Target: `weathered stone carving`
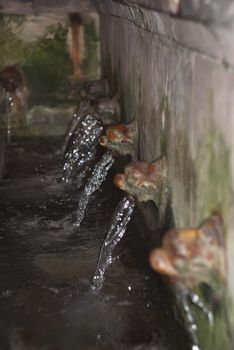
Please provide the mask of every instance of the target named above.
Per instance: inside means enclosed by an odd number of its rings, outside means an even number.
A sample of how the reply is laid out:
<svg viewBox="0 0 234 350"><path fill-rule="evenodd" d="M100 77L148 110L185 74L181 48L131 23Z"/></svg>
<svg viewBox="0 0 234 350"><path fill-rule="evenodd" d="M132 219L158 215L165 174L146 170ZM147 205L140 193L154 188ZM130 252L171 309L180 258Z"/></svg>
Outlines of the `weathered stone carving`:
<svg viewBox="0 0 234 350"><path fill-rule="evenodd" d="M107 98L100 98L95 101L95 110L97 118L100 118L104 125L106 125L110 124L119 119L120 115L120 110L119 97L120 96L116 95L111 99Z"/></svg>
<svg viewBox="0 0 234 350"><path fill-rule="evenodd" d="M114 179L115 185L126 192L136 197L140 202L153 201L160 211L161 217L164 213L168 201L168 197L169 191L167 177L167 169L166 158L163 156L156 160L155 162L151 163L140 161L136 161L129 164L125 167L124 174L117 174Z"/></svg>
<svg viewBox="0 0 234 350"><path fill-rule="evenodd" d="M101 136L99 139L99 143L103 146L114 151L116 151L121 155L131 155L134 160L137 156L137 144L138 134L137 123L135 119L133 122L127 125L125 124L114 124L107 127L106 131L106 135Z"/></svg>
<svg viewBox="0 0 234 350"><path fill-rule="evenodd" d="M80 95L83 97L87 97L91 99L101 98L106 97L109 95L109 89L108 80L106 79L100 79L102 80L97 80L91 81L84 83L83 89L81 90Z"/></svg>
<svg viewBox="0 0 234 350"><path fill-rule="evenodd" d="M201 283L205 283L213 287L216 293L220 287L224 286L226 275L226 260L224 244L224 231L221 219L218 215L214 215L206 221L197 229L192 228L186 229L174 229L167 232L163 240L161 248L153 250L150 255L150 264L155 271L168 276L178 283L190 290Z"/></svg>

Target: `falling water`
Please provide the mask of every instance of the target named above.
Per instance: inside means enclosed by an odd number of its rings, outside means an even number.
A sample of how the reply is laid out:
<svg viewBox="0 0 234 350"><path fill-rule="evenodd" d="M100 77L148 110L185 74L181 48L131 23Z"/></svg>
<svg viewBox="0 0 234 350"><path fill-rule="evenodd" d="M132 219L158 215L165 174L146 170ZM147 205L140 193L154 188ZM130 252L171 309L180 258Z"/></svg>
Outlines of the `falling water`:
<svg viewBox="0 0 234 350"><path fill-rule="evenodd" d="M199 308L201 312L205 315L210 326L213 326L214 321L214 317L213 314L206 306L200 298L198 294L191 292L190 291L189 296L192 304L193 304L198 308Z"/></svg>
<svg viewBox="0 0 234 350"><path fill-rule="evenodd" d="M101 185L106 178L109 170L113 164L114 163L114 159L113 155L111 151L107 151L102 157L100 161L96 164L92 173L86 184L83 192L81 195L78 205L78 209L76 215L76 219L74 223L74 225L79 227L84 217L87 206L90 198L93 193L100 188Z"/></svg>
<svg viewBox="0 0 234 350"><path fill-rule="evenodd" d="M6 92L6 110L7 128L7 142L10 143L11 139L11 125L12 111L14 104L14 102L12 94L8 92Z"/></svg>
<svg viewBox="0 0 234 350"><path fill-rule="evenodd" d="M194 319L194 317L190 306L188 302L188 300L186 296L184 296L182 300L183 308L183 309L185 313L185 320L187 324L187 328L193 344L192 345L192 350L201 350L199 344L199 342L197 334L197 325Z"/></svg>
<svg viewBox="0 0 234 350"><path fill-rule="evenodd" d="M67 150L70 142L75 132L79 127L81 123L82 120L88 112L88 111L90 107L90 100L85 98L83 98L80 103L78 107L77 107L69 124L66 133L65 138L61 147L60 152L64 154Z"/></svg>
<svg viewBox="0 0 234 350"><path fill-rule="evenodd" d="M183 289L179 288L179 295L185 315L185 320L189 334L191 338L193 344L192 346L192 350L201 350L199 343L197 332L198 331L198 327L195 321L191 307L189 301L194 305L198 307L201 311L207 318L209 325L212 326L213 324L213 315L211 311L209 311L196 293L190 292L185 289Z"/></svg>
<svg viewBox="0 0 234 350"><path fill-rule="evenodd" d="M91 289L97 294L102 288L105 276L105 272L108 266L112 263L113 259L113 251L126 232L127 226L131 218L135 205L135 201L132 196L128 196L123 198L118 205L112 217L110 225L105 239L102 245L95 274L94 275L93 281Z"/></svg>
<svg viewBox="0 0 234 350"><path fill-rule="evenodd" d="M76 180L78 179L77 176L78 176L80 181L86 174L89 170L89 163L95 158L96 152L96 147L98 143L98 139L101 133L103 128L101 124L95 117L89 114L82 119L80 124L74 135L74 138L71 145L70 150L66 153L65 157L65 161L63 169L63 181L68 182L76 176Z"/></svg>

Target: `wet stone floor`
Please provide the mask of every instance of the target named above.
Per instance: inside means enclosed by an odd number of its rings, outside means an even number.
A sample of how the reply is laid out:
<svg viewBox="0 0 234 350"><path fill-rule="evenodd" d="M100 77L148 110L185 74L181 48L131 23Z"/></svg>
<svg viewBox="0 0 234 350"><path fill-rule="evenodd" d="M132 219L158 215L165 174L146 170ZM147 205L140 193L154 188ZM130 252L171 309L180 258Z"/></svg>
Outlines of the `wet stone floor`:
<svg viewBox="0 0 234 350"><path fill-rule="evenodd" d="M60 182L62 161L55 153L57 143L40 141L15 143L8 147L8 153L5 177L0 183L0 350L81 350L104 349L160 350L189 349L186 344L185 335L176 317L175 310L170 303L168 291L158 276L150 271L143 237L131 222L124 238L114 252L115 262L108 268L102 290L96 296L91 290L91 283L96 267L99 253L111 215L117 203L113 199L113 188L110 181L93 197L88 207L84 221L78 229L72 225L72 213L76 210L79 194L71 185L66 185Z"/></svg>

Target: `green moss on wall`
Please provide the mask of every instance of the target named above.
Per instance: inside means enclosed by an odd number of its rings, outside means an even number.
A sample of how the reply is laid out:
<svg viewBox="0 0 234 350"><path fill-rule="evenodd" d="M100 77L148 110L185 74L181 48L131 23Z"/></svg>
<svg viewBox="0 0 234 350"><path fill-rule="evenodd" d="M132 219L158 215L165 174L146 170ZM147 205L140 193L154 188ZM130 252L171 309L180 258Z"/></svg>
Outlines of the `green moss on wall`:
<svg viewBox="0 0 234 350"><path fill-rule="evenodd" d="M95 22L94 19L89 19L88 21L84 23L84 30L85 52L85 57L82 64L82 71L85 76L91 75L89 76L94 77L95 77L99 75L100 62L99 63L98 52L98 48L99 36L97 35Z"/></svg>
<svg viewBox="0 0 234 350"><path fill-rule="evenodd" d="M205 135L199 147L196 159L196 164L198 183L198 189L200 193L198 193L198 208L199 220L201 221L210 216L214 211L218 211L223 216L224 222L226 222L229 214L231 195L231 184L232 179L229 158L230 160L230 154L223 137L215 128Z"/></svg>
<svg viewBox="0 0 234 350"><path fill-rule="evenodd" d="M222 216L225 227L229 221L231 198L232 178L230 164L230 153L223 136L217 129L211 127L209 133L205 135L199 145L196 158L197 184L197 208L198 220L201 222L204 218L208 217L214 212L219 212ZM196 318L199 325L199 337L202 342L204 350L217 350L222 349L227 350L231 349L230 331L227 316L230 311L226 308L227 302L226 287L223 286L224 295L222 299L218 304L218 309L216 306L214 327L209 327L206 320L196 311Z"/></svg>
<svg viewBox="0 0 234 350"><path fill-rule="evenodd" d="M175 177L182 183L187 207L192 201L196 216L196 220L197 224L202 222L214 212L218 212L223 216L224 223L228 223L228 218L230 214L231 190L232 178L230 166L230 153L223 136L221 132L211 125L209 132L205 134L197 144L197 154L194 160L191 158L190 149L185 131L177 129L176 133L173 136L173 144L170 145L170 107L167 97L162 94L157 114L161 116L164 112L165 123L164 128L161 128L160 139L160 149L161 153L166 154L173 149L173 156L177 161L175 164ZM208 309L214 311L214 324L210 326L205 315L195 307L191 306L198 328L198 336L202 350L231 350L230 327L228 319L227 302L227 296L225 292L226 286L219 289L220 284L216 286L210 296L209 300L205 299L201 289L197 288L196 293L198 293ZM173 195L177 197L176 193L181 188L177 186L173 186ZM221 289L224 293L219 301L217 295ZM176 120L185 120L184 116L176 116ZM182 206L179 210L179 216L184 215ZM176 209L177 208L173 208L173 213Z"/></svg>

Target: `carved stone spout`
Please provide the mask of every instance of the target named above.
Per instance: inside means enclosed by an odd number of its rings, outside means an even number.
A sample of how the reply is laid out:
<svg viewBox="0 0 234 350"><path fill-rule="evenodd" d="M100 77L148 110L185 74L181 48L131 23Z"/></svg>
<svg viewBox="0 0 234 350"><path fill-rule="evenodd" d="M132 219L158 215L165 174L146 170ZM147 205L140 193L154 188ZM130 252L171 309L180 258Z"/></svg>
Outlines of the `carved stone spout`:
<svg viewBox="0 0 234 350"><path fill-rule="evenodd" d="M161 157L154 162L150 163L141 161L136 161L129 164L125 167L124 174L117 174L114 179L115 185L126 192L137 198L139 202L153 201L158 208L164 213L168 198L167 170L166 160L165 157Z"/></svg>
<svg viewBox="0 0 234 350"><path fill-rule="evenodd" d="M127 125L125 124L114 124L107 127L106 131L106 135L101 136L99 139L99 143L103 146L107 148L112 150L117 151L118 154L123 155L131 155L134 160L137 156L138 136L138 132L137 123L135 120L133 122Z"/></svg>
<svg viewBox="0 0 234 350"><path fill-rule="evenodd" d="M102 80L98 80L90 81L85 83L82 90L80 91L80 95L83 97L87 97L91 99L102 98L107 97L109 94L109 87L108 80L106 79L100 79Z"/></svg>
<svg viewBox="0 0 234 350"><path fill-rule="evenodd" d="M97 116L97 118L101 119L101 120L104 125L108 125L115 122L117 121L115 120L119 120L120 114L120 108L119 97L120 96L116 95L111 99L107 98L97 99L95 102L95 108Z"/></svg>
<svg viewBox="0 0 234 350"><path fill-rule="evenodd" d="M0 70L0 86L3 90L5 94L4 98L1 102L5 117L7 126L7 139L9 143L11 139L12 127L12 121L15 115L18 113L17 118L18 125L25 127L25 115L24 111L26 103L26 88L25 90L23 75L19 68L15 65L5 67L1 72Z"/></svg>
<svg viewBox="0 0 234 350"><path fill-rule="evenodd" d="M174 229L167 232L163 240L161 248L153 250L150 255L150 262L151 266L154 270L171 278L176 282L190 290L201 283L205 283L211 286L217 292L220 287L224 286L224 282L226 277L226 259L224 245L224 231L221 219L218 215L214 215L204 222L199 228L179 229Z"/></svg>
<svg viewBox="0 0 234 350"><path fill-rule="evenodd" d="M3 69L0 73L0 83L6 91L11 93L13 92L19 87L23 84L23 79L19 70L16 66L12 65L13 66L8 66Z"/></svg>

